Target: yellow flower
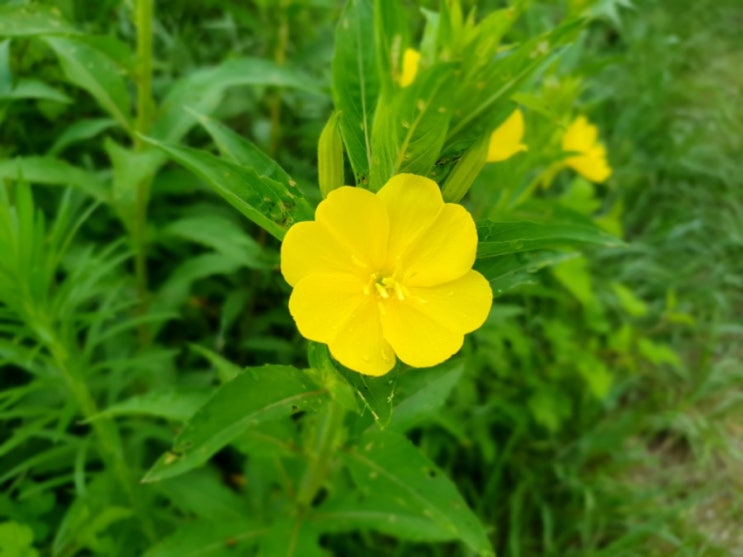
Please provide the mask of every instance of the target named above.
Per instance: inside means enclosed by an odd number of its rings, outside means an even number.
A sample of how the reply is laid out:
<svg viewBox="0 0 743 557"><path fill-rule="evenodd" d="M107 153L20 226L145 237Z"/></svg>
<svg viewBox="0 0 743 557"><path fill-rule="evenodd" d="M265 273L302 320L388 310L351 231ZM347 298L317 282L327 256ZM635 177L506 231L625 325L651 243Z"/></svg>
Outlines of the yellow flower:
<svg viewBox="0 0 743 557"><path fill-rule="evenodd" d="M579 116L568 128L562 138L562 147L564 151L579 153L576 155L567 157L564 163L589 180L598 183L604 182L610 176L612 171L607 161L606 150L603 144L598 141L598 129L583 116Z"/></svg>
<svg viewBox="0 0 743 557"><path fill-rule="evenodd" d="M487 162L499 162L507 159L519 152L527 150L527 146L522 143L524 132L524 121L522 112L517 108L501 125L492 132L490 139L487 157Z"/></svg>
<svg viewBox="0 0 743 557"><path fill-rule="evenodd" d="M472 216L459 204L444 203L438 185L430 179L411 174L394 175L377 194L364 189L346 186L333 190L317 208L314 221L298 222L288 231L281 247L281 268L284 278L293 288L288 307L301 334L308 339L327 344L333 357L347 367L364 374L379 376L391 370L397 358L414 367L427 367L443 362L462 347L464 334L479 328L486 319L492 304L492 292L488 281L472 268L476 256L477 234Z"/></svg>
<svg viewBox="0 0 743 557"><path fill-rule="evenodd" d="M416 49L408 48L404 51L402 65L402 72L400 78L400 83L401 87L406 87L414 81L417 73L421 55Z"/></svg>

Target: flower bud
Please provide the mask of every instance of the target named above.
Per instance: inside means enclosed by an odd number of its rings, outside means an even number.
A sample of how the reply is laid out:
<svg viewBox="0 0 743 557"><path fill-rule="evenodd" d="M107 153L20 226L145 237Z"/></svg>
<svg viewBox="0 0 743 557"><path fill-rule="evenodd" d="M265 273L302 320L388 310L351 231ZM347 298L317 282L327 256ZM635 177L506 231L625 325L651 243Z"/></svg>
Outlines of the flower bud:
<svg viewBox="0 0 743 557"><path fill-rule="evenodd" d="M318 180L321 193L324 199L333 190L344 185L344 167L343 144L339 128L339 112L334 112L330 117L320 135L318 142Z"/></svg>
<svg viewBox="0 0 743 557"><path fill-rule="evenodd" d="M487 161L489 138L486 138L475 143L462 157L456 164L444 184L442 190L443 199L447 202L458 202L463 198L470 188L472 184L483 168Z"/></svg>

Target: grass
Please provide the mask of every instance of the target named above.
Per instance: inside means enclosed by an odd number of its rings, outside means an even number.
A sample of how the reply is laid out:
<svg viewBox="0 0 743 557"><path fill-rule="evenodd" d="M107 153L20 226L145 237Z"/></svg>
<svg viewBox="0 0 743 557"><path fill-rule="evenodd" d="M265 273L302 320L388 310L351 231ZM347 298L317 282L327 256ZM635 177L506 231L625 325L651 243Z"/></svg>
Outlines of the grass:
<svg viewBox="0 0 743 557"><path fill-rule="evenodd" d="M619 160L617 178L625 183L626 231L632 246L629 257L607 267L608 276L617 276L635 287L644 298L660 304L671 292L681 309L694 317L694 327L663 327L685 364L677 373L653 371L639 378L636 393L644 399L623 411L636 413L640 427L632 440L644 456L626 479L640 493L657 491L654 508L674 509L673 518L651 536L645 554L702 555L740 555L743 541L735 524L741 521L740 483L735 480L741 469L738 425L743 409L738 391L741 378L741 329L739 323L743 302L743 221L741 188L740 130L743 126L743 107L734 99L743 83L736 69L743 60L734 42L743 11L736 2L697 3L688 10L676 11L672 2L657 1L638 6L636 13L627 12L612 46L604 47L607 55L621 54L620 62L606 67L592 89L607 127L612 131Z"/></svg>

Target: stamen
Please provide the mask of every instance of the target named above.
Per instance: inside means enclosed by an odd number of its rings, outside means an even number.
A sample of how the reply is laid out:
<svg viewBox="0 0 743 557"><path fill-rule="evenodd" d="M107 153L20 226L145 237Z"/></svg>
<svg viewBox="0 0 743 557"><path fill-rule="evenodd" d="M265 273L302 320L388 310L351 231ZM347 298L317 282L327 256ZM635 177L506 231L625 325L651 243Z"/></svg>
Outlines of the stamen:
<svg viewBox="0 0 743 557"><path fill-rule="evenodd" d="M382 300L390 299L393 294L400 301L404 300L406 296L406 291L403 285L393 276L380 277L380 275L375 273L371 277L369 282L364 290L364 294L371 294L371 285L373 284L376 291L381 299Z"/></svg>

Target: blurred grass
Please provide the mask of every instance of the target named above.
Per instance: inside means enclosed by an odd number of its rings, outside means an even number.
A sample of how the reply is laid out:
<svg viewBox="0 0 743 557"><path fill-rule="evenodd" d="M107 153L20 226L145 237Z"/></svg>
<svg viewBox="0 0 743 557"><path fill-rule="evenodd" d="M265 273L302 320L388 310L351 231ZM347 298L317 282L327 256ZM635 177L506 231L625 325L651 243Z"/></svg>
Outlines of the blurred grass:
<svg viewBox="0 0 743 557"><path fill-rule="evenodd" d="M590 48L599 51L594 63L601 69L591 80L590 92L603 130L608 130L616 183L621 183L629 252L620 258L606 257L595 268L607 280L620 280L658 308L669 296L677 300L678 310L689 313L695 320L694 327L663 327L657 333L667 335L685 363L679 372L656 370L632 379L632 398L610 420L628 416L636 422L627 455L635 453L639 460L621 475L638 503L648 496L636 513L628 513L627 540L647 526L638 517L668 517L646 533L647 543L621 554L668 555L742 555L743 551L741 480L741 438L743 357L743 159L740 155L743 135L743 81L740 30L743 25L743 4L734 0L689 3L682 6L672 0L636 3L635 10L623 11L621 26L592 33Z"/></svg>

